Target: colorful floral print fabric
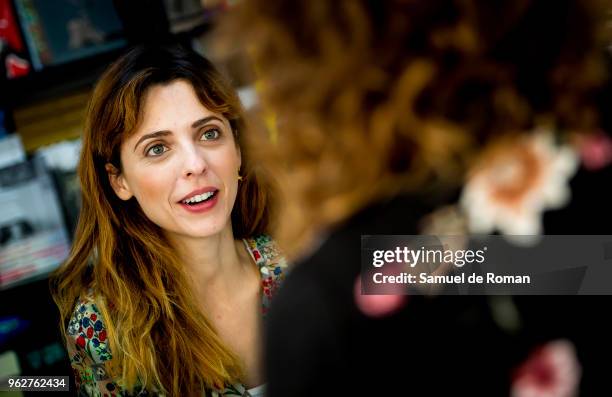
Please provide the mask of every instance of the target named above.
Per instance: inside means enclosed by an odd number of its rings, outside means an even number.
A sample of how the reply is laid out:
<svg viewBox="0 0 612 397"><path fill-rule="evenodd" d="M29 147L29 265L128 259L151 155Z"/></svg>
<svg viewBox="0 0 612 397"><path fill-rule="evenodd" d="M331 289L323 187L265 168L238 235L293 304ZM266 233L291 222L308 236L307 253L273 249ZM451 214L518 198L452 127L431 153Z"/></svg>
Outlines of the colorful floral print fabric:
<svg viewBox="0 0 612 397"><path fill-rule="evenodd" d="M108 334L99 310L92 298L88 297L79 300L67 329L67 348L75 379L80 396L110 397L129 395L112 379L106 374L105 362L111 359L112 355L108 345ZM287 264L273 240L268 235L262 235L257 237L244 239L244 243L261 272L262 294L262 314L264 318L273 297L285 276ZM226 385L225 390L214 390L206 391L206 395L219 396L239 396L246 397L251 396L242 384ZM136 390L133 395L150 396L150 392Z"/></svg>

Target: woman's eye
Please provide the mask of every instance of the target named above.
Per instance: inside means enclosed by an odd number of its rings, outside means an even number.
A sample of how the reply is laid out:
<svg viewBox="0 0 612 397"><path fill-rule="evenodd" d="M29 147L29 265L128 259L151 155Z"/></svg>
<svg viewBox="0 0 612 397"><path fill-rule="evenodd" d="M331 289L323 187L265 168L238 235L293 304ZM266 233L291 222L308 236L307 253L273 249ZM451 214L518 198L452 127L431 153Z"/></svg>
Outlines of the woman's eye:
<svg viewBox="0 0 612 397"><path fill-rule="evenodd" d="M162 154L166 151L166 147L164 145L160 144L156 144L147 150L147 156L158 156Z"/></svg>
<svg viewBox="0 0 612 397"><path fill-rule="evenodd" d="M220 131L218 129L214 128L206 131L202 134L202 136L201 140L214 140L218 139L220 135Z"/></svg>

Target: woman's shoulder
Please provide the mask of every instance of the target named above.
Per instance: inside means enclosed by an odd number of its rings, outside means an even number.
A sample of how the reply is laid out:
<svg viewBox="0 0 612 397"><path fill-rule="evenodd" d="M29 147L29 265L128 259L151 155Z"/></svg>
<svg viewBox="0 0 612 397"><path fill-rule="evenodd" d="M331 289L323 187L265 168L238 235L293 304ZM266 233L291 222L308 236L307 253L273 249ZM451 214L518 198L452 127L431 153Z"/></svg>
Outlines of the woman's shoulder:
<svg viewBox="0 0 612 397"><path fill-rule="evenodd" d="M107 362L112 358L109 346L107 331L100 308L101 299L96 298L90 290L79 298L75 305L73 313L68 325L67 334L67 349L76 385L80 396L87 396L100 397L129 396L136 395L144 397L154 395L163 397L163 394L156 392L151 393L137 385L133 392L126 391L117 380L111 377L107 370ZM112 302L108 305L112 308Z"/></svg>
<svg viewBox="0 0 612 397"><path fill-rule="evenodd" d="M287 261L275 241L268 234L263 234L244 239L246 245L254 261L259 267L261 275L264 302L263 303L264 313L266 313L272 298L280 287L284 280L287 272L288 266Z"/></svg>
<svg viewBox="0 0 612 397"><path fill-rule="evenodd" d="M106 365L112 357L110 352L107 331L100 308L101 300L95 298L91 289L79 297L76 303L66 330L66 346L76 385L80 395L93 396L121 396L126 394L117 383L108 375Z"/></svg>
<svg viewBox="0 0 612 397"><path fill-rule="evenodd" d="M268 234L261 234L261 235L245 238L244 240L254 261L260 267L262 274L266 275L271 274L279 274L285 271L287 267L287 263L285 258L275 241Z"/></svg>
<svg viewBox="0 0 612 397"><path fill-rule="evenodd" d="M67 331L68 344L72 344L75 352L80 353L84 353L92 359L94 363L101 363L111 359L111 354L108 345L108 337L102 314L99 308L99 300L96 300L90 290L78 299L68 324Z"/></svg>

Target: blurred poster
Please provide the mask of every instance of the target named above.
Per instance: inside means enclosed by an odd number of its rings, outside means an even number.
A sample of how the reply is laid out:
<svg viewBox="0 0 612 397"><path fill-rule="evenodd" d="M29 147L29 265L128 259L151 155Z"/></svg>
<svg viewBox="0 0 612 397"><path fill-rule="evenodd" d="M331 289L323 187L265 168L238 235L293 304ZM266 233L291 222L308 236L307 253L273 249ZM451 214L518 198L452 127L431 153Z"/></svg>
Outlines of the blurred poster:
<svg viewBox="0 0 612 397"><path fill-rule="evenodd" d="M90 56L126 45L123 36L123 27L115 11L112 0L15 0L18 15L21 22L33 65L36 70L40 70L46 66L59 64Z"/></svg>

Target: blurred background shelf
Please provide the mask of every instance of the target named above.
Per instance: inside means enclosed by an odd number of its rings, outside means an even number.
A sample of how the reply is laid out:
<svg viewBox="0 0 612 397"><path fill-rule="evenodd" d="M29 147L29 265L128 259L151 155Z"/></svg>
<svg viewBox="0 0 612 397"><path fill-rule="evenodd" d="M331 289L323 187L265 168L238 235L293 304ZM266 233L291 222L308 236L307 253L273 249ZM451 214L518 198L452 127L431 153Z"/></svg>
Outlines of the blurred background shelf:
<svg viewBox="0 0 612 397"><path fill-rule="evenodd" d="M137 44L177 42L201 52L206 50L207 37L219 16L231 5L229 1L164 0L0 0L0 378L16 371L23 375L70 375L71 371L59 332L59 313L49 293L48 277L67 257L79 210L80 195L75 171L86 108L93 86L107 66L129 47ZM24 392L24 396L36 394Z"/></svg>

